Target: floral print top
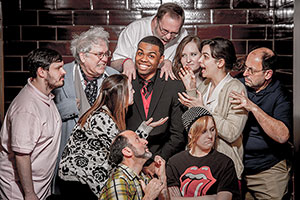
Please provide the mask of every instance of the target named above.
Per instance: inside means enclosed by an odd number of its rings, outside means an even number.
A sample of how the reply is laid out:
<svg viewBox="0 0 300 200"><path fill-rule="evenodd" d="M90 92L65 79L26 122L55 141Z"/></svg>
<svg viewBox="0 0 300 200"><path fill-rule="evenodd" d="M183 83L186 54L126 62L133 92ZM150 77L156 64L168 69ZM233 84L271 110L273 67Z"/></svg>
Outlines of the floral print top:
<svg viewBox="0 0 300 200"><path fill-rule="evenodd" d="M73 131L64 149L59 166L59 177L66 181L78 181L84 184L88 184L94 194L99 196L102 188L109 177L110 173L115 166L109 161L110 146L113 140L119 131L114 121L103 108L94 112L87 120L83 127L78 124L74 127ZM136 132L142 137L146 139L152 128L142 123Z"/></svg>

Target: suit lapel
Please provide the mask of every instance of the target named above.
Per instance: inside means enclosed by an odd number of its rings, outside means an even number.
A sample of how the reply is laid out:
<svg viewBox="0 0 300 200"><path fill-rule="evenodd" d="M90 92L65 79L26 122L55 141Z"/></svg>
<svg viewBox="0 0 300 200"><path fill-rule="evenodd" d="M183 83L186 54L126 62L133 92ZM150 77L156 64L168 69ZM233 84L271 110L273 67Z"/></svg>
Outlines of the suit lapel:
<svg viewBox="0 0 300 200"><path fill-rule="evenodd" d="M146 120L145 113L144 109L143 102L140 91L141 89L141 87L139 83L138 78L136 78L136 79L132 81L132 85L135 91L134 96L134 105L132 106L136 107L136 108L140 115L142 120L144 121Z"/></svg>
<svg viewBox="0 0 300 200"><path fill-rule="evenodd" d="M158 104L164 89L166 82L167 81L165 81L157 75L153 88L153 91L152 96L148 113L148 117L149 119L152 115ZM159 71L155 72L158 73L159 73Z"/></svg>

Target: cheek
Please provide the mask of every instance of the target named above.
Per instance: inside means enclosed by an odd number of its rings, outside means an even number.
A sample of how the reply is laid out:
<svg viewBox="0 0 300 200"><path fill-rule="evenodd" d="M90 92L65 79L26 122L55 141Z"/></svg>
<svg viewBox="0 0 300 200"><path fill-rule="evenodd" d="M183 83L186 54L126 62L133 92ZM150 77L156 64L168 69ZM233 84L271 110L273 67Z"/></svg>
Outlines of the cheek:
<svg viewBox="0 0 300 200"><path fill-rule="evenodd" d="M181 58L181 60L180 60L182 65L185 66L186 64L186 59L185 58Z"/></svg>

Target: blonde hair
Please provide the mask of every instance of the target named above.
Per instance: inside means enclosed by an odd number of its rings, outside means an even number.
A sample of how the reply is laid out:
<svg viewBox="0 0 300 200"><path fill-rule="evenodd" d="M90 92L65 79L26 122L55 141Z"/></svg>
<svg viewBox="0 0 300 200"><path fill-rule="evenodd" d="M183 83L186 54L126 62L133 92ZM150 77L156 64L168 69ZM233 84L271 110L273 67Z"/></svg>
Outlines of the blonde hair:
<svg viewBox="0 0 300 200"><path fill-rule="evenodd" d="M212 116L210 116L206 115L201 117L194 122L191 127L188 134L189 134L188 148L192 151L192 153L194 152L196 145L197 141L199 138L201 134L207 130L208 120L210 118L211 118L214 124L216 130L216 125L214 120ZM216 131L216 138L217 136L217 129Z"/></svg>

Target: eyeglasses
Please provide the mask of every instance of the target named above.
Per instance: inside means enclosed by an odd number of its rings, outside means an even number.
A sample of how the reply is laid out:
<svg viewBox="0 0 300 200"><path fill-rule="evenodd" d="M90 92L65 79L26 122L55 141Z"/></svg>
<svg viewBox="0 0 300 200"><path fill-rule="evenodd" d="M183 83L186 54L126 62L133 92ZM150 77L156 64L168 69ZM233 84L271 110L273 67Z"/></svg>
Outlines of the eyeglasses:
<svg viewBox="0 0 300 200"><path fill-rule="evenodd" d="M157 20L158 27L160 31L163 35L167 35L170 34L172 38L173 37L176 37L180 34L177 32L170 32L167 30L161 27L160 24L159 20Z"/></svg>
<svg viewBox="0 0 300 200"><path fill-rule="evenodd" d="M254 70L254 69L250 67L244 66L244 72L248 72L251 76L252 75L259 72L264 71L266 71L264 69L260 70Z"/></svg>
<svg viewBox="0 0 300 200"><path fill-rule="evenodd" d="M99 60L103 59L104 56L108 57L107 58L111 56L111 51L108 51L104 53L102 52L97 53L91 52L87 52L94 55L98 57Z"/></svg>

